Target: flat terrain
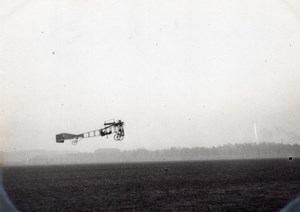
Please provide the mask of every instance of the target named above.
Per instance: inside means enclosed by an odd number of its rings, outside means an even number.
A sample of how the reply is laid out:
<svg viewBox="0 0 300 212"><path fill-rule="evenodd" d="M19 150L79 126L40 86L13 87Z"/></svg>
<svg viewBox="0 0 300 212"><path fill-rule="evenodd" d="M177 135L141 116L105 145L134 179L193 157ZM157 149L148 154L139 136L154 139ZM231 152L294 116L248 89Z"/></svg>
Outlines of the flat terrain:
<svg viewBox="0 0 300 212"><path fill-rule="evenodd" d="M183 211L277 211L293 198L300 194L300 160L295 159L291 161L284 159L267 159L263 160L238 160L216 161L181 162L143 163L119 164L85 165L51 166L23 167L5 167L4 172L4 186L13 203L22 211L74 211L82 210L86 211L129 210L143 211L156 210Z"/></svg>

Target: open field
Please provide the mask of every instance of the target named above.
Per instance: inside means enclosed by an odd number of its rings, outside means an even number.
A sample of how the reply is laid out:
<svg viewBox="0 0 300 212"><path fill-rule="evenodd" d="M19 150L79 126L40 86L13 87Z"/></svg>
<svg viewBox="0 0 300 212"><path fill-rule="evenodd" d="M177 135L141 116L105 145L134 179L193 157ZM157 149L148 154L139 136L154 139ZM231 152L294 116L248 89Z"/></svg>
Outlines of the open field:
<svg viewBox="0 0 300 212"><path fill-rule="evenodd" d="M216 161L181 162L141 163L119 164L85 165L51 166L21 167L4 167L4 186L13 203L22 211L68 211L83 210L87 211L128 210L151 210L228 211L277 211L293 198L300 194L300 160L289 161L284 159L267 159L263 160L238 160Z"/></svg>

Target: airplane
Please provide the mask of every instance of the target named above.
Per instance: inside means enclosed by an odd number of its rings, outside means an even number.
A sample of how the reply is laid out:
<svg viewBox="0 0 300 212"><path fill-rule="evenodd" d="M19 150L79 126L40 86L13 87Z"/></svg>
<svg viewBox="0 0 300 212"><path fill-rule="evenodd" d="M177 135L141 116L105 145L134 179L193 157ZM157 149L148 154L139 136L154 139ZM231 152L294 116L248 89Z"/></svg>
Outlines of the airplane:
<svg viewBox="0 0 300 212"><path fill-rule="evenodd" d="M61 133L56 135L56 142L59 143L64 143L66 139L67 140L72 140L72 144L75 145L79 142L78 141L84 138L88 138L102 136L107 136L111 134L114 134L114 139L117 141L122 141L124 137L125 133L124 132L124 124L125 123L120 120L115 121L114 119L104 122L104 127L100 129L87 132L79 134Z"/></svg>

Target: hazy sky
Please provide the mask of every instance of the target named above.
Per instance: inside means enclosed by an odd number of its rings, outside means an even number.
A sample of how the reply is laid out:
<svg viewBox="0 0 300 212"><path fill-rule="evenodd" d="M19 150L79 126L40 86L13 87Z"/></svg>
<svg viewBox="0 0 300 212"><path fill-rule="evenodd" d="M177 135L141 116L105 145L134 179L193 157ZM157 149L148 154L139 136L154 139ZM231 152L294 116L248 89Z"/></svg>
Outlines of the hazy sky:
<svg viewBox="0 0 300 212"><path fill-rule="evenodd" d="M174 147L188 147L221 145L226 143L255 142L253 126L256 125L259 141L297 142L300 138L300 3L295 0L276 1L272 0L224 1L205 0L201 1L176 1L172 0L146 1L139 0L115 1L70 0L60 1L3 1L0 4L0 103L1 114L0 125L1 147L4 151L31 149L91 151L100 148L112 148L129 149L142 147L152 149ZM78 133L101 128L104 121L112 118L124 120L125 124L125 138L122 143L103 137L83 140L74 148L69 141L63 144L55 144L55 135L62 132Z"/></svg>

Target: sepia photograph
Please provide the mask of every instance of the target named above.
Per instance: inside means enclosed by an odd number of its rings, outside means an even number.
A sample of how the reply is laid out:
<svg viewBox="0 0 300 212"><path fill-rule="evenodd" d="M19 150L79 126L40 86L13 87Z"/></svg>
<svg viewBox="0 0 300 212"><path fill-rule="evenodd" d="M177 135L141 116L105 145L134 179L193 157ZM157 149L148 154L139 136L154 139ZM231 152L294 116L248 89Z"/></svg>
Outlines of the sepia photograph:
<svg viewBox="0 0 300 212"><path fill-rule="evenodd" d="M300 0L122 0L0 0L0 212L59 211L252 211L268 211L293 212L300 211Z"/></svg>

